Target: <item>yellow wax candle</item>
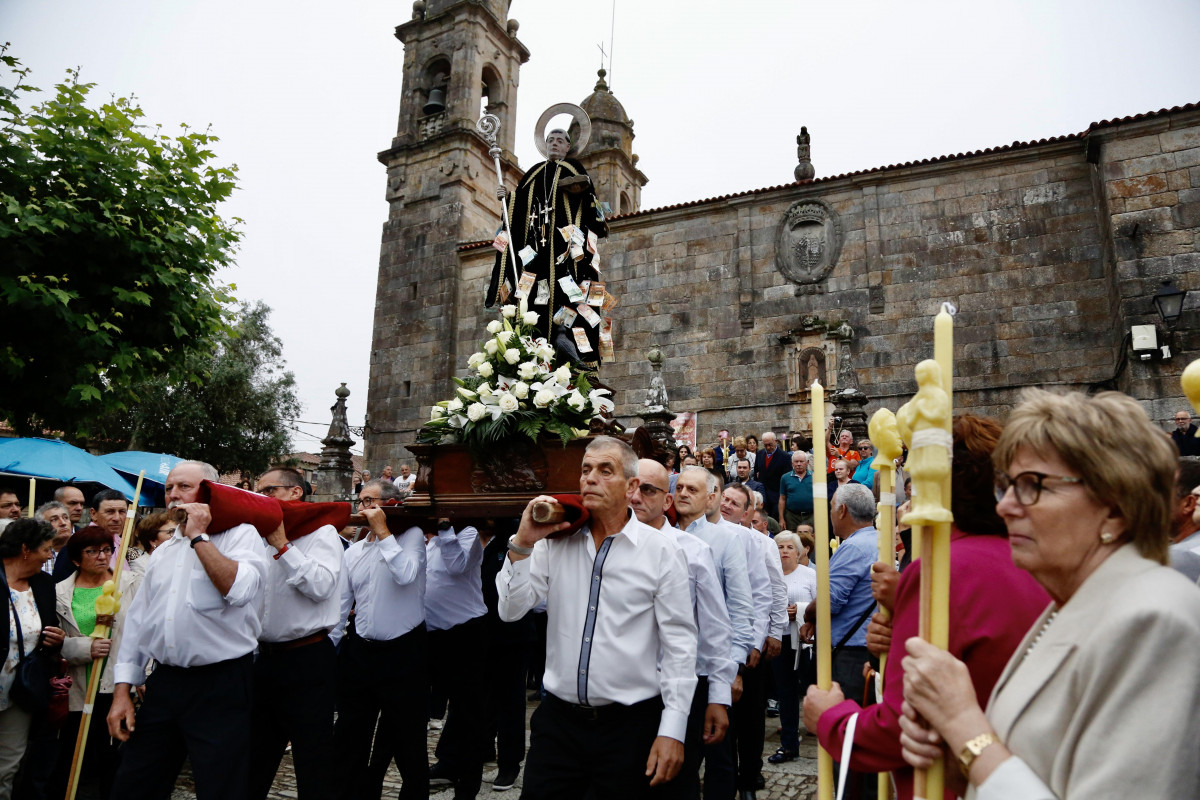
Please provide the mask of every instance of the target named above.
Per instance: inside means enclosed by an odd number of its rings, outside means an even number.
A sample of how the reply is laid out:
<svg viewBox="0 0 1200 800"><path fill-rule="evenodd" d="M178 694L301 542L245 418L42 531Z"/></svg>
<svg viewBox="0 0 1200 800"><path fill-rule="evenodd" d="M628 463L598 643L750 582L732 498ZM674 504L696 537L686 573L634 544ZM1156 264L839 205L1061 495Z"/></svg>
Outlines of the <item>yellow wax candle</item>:
<svg viewBox="0 0 1200 800"><path fill-rule="evenodd" d="M821 690L828 690L832 684L831 655L831 612L829 570L830 546L827 494L827 465L824 390L818 380L811 385L812 434L814 463L813 486L814 510L814 530L816 541L817 598L816 621L817 685ZM818 800L833 800L833 764L831 755L822 746L818 754Z"/></svg>
<svg viewBox="0 0 1200 800"><path fill-rule="evenodd" d="M951 574L950 523L938 523L927 529L933 542L925 547L928 555L922 575L928 572L928 580L921 583L928 586L930 595L929 610L928 641L942 649L947 649L949 636L949 597ZM942 387L950 400L951 414L947 416L945 427L947 432L952 432L953 406L953 315L957 309L950 303L943 303L934 323L934 355L940 368ZM925 797L942 797L944 784L944 760L938 759L926 773ZM943 505L951 509L951 479L947 476L942 487Z"/></svg>
<svg viewBox="0 0 1200 800"><path fill-rule="evenodd" d="M949 624L950 553L950 524L942 523L932 527L933 540L932 603L930 609L930 642L945 650L948 646ZM951 414L947 416L945 428L948 433L952 431L953 396L953 314L957 311L951 303L943 303L942 308L935 318L934 333L934 344L935 358L941 370L942 386L950 400ZM942 487L943 504L947 508L951 508L951 479L947 476Z"/></svg>
<svg viewBox="0 0 1200 800"><path fill-rule="evenodd" d="M35 508L35 502L36 478L30 478L29 502L28 507L28 517L32 518L34 516Z"/></svg>

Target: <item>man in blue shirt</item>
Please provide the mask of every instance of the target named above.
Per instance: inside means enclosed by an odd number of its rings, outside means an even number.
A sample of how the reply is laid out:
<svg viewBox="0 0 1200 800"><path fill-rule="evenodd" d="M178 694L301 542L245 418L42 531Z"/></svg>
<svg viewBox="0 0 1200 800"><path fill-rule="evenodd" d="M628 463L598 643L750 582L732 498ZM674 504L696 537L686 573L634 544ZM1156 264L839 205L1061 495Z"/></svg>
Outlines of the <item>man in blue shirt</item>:
<svg viewBox="0 0 1200 800"><path fill-rule="evenodd" d="M808 454L802 451L794 451L791 457L793 471L783 476L780 482L780 493L778 505L778 519L787 530L795 531L798 525L813 523L813 486L812 478L808 471Z"/></svg>
<svg viewBox="0 0 1200 800"><path fill-rule="evenodd" d="M866 648L866 622L875 605L871 589L871 566L878 558L878 532L873 525L876 507L872 490L860 484L848 483L839 488L832 501L831 526L842 543L829 560L831 623L831 643L835 649L832 664L832 680L839 684L845 697L862 700L866 684L863 674L863 664L868 661L878 670L878 662ZM816 612L816 600L806 608L804 616L806 624L801 631L801 638L810 639ZM875 796L875 782L872 776L865 776L861 782L864 798Z"/></svg>

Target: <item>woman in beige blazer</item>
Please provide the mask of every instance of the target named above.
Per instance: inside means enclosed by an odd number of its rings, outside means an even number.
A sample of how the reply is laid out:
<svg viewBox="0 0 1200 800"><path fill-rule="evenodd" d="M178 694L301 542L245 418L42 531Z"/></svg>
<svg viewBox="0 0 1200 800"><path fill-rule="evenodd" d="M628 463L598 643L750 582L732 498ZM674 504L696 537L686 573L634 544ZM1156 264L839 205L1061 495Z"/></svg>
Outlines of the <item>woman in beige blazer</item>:
<svg viewBox="0 0 1200 800"><path fill-rule="evenodd" d="M59 734L59 753L47 797L61 797L65 793L86 695L89 666L100 663L94 659L107 657L94 706L92 721L89 731L82 779L99 783L100 796L107 797L111 792L111 780L117 766L118 752L107 731L106 716L112 700L113 684L112 669L119 646L125 613L136 590L131 587L133 576L128 569L123 569L120 584L122 595L110 638L92 638L81 631L75 610L94 602L94 595L113 574L109 564L112 554L112 537L101 529L90 526L72 536L65 553L79 569L56 586L56 605L60 624L66 634L62 652L69 664L72 683L69 695L69 715ZM95 626L89 623L86 627L89 632Z"/></svg>
<svg viewBox="0 0 1200 800"><path fill-rule="evenodd" d="M996 450L998 511L1007 524L1014 563L1032 574L1054 599L1010 660L993 691L986 713L978 707L965 665L915 637L907 643L902 743L908 762L921 769L946 749L947 779L958 777L957 763L971 785L967 795L981 800L1095 798L1200 798L1200 671L1200 589L1165 565L1177 454L1133 399L1111 391L1090 397L1030 390L1009 421Z"/></svg>

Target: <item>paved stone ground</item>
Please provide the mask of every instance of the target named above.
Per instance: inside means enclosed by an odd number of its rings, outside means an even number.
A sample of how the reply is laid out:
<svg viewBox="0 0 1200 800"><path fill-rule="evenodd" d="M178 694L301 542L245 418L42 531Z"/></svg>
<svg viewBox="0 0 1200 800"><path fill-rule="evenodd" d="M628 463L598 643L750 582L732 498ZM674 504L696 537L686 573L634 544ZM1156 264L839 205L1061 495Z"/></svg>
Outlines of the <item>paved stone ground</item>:
<svg viewBox="0 0 1200 800"><path fill-rule="evenodd" d="M757 793L758 800L805 800L816 797L817 766L815 737L805 735L800 746L800 758L793 762L777 765L767 764L765 758L779 747L778 718L768 718L763 771L766 787ZM270 795L271 800L294 800L298 797L290 753L284 759ZM517 800L524 776L523 771L514 788L505 792L493 792L489 784L497 776L495 763L485 765L484 784L478 797ZM172 800L194 800L195 795L190 774L186 765L172 796ZM401 783L399 775L393 763L385 780L383 798L396 797ZM452 800L453 792L451 787L436 788L429 794L430 800ZM428 742L431 764L439 731L431 731ZM532 713L537 704L531 702L527 709L527 715Z"/></svg>

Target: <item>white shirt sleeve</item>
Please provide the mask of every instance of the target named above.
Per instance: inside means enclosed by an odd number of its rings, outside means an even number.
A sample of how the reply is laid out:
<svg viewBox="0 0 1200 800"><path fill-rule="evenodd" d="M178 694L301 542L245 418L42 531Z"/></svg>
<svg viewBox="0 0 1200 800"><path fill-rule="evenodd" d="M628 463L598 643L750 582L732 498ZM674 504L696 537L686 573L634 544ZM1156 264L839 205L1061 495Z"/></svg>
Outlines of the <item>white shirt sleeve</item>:
<svg viewBox="0 0 1200 800"><path fill-rule="evenodd" d="M548 583L548 564L549 558L548 541L543 540L536 542L532 555L514 563L506 554L501 568L496 577L498 596L497 612L500 618L507 622L519 621L527 612L546 602Z"/></svg>
<svg viewBox="0 0 1200 800"><path fill-rule="evenodd" d="M745 528L746 534L741 534L743 547L746 552L747 566L754 609L752 648L762 650L768 634L773 601L771 580L767 572L766 561L756 542L748 537L762 535Z"/></svg>
<svg viewBox="0 0 1200 800"><path fill-rule="evenodd" d="M343 550L336 532L322 528L305 537L320 537L305 543L305 551L293 543L278 559L286 574L285 583L316 603L329 599L338 589L343 559Z"/></svg>
<svg viewBox="0 0 1200 800"><path fill-rule="evenodd" d="M148 601L146 596L150 593L137 592L135 595L124 620L121 643L112 672L114 684L124 683L136 686L141 685L146 681L145 669L150 657L141 646L140 637L144 624Z"/></svg>
<svg viewBox="0 0 1200 800"><path fill-rule="evenodd" d="M470 554L478 539L478 533L474 527L469 526L457 533L452 527L438 532L437 537L442 557L442 561L447 573L451 575L460 575L468 570L470 559Z"/></svg>
<svg viewBox="0 0 1200 800"><path fill-rule="evenodd" d="M697 632L692 607L686 558L681 548L675 547L671 556L663 559L654 605L662 657L659 679L664 708L660 720L658 734L684 743L688 718L697 681L695 671L696 664Z"/></svg>
<svg viewBox="0 0 1200 800"><path fill-rule="evenodd" d="M345 634L348 623L349 612L353 609L355 599L352 585L349 579L350 565L350 558L360 558L362 545L356 545L346 550L342 573L339 582L340 604L338 623L328 636L336 647Z"/></svg>
<svg viewBox="0 0 1200 800"><path fill-rule="evenodd" d="M1011 756L994 769L985 781L976 788L976 800L1058 800L1053 793L1023 760L1015 756Z"/></svg>
<svg viewBox="0 0 1200 800"><path fill-rule="evenodd" d="M379 552L386 563L390 574L398 585L408 585L417 579L424 569L424 535L419 528L414 527L399 536L391 535L378 541Z"/></svg>
<svg viewBox="0 0 1200 800"><path fill-rule="evenodd" d="M731 686L737 674L738 663L731 658L732 628L722 590L711 555L711 550L706 548L704 557L696 561L696 614L699 628L698 651L699 662L708 679L708 702L731 706Z"/></svg>
<svg viewBox="0 0 1200 800"><path fill-rule="evenodd" d="M261 537L252 526L244 525L226 532L211 541L225 557L237 562L237 572L231 588L224 598L230 605L241 607L258 598L266 582L267 564Z"/></svg>
<svg viewBox="0 0 1200 800"><path fill-rule="evenodd" d="M766 543L766 567L771 584L772 601L768 636L777 639L781 639L788 623L787 604L787 587L783 576L782 565L778 550L772 539L764 536Z"/></svg>
<svg viewBox="0 0 1200 800"><path fill-rule="evenodd" d="M723 573L726 605L733 632L732 659L738 664L745 663L750 653L757 645L754 636L754 626L756 613L748 568L746 562L744 549L736 536L726 549L722 565Z"/></svg>

